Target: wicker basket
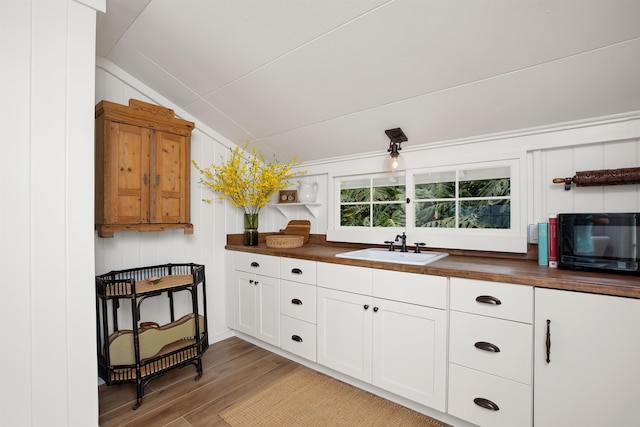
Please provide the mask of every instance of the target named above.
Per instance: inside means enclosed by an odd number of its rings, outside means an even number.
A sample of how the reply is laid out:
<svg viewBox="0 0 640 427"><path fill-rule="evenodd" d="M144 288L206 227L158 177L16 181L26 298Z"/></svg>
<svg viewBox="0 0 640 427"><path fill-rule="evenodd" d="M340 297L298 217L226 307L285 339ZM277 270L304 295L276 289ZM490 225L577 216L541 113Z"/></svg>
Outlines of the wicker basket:
<svg viewBox="0 0 640 427"><path fill-rule="evenodd" d="M304 242L304 236L300 235L271 235L265 237L266 246L270 248L281 248L285 249L290 248L298 248L303 246Z"/></svg>

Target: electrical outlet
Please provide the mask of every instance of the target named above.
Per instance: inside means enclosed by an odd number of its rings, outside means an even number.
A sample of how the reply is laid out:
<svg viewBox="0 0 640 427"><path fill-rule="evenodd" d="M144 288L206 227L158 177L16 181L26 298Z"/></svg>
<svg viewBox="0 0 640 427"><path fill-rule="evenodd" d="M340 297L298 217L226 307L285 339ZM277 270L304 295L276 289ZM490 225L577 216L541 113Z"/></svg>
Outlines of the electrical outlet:
<svg viewBox="0 0 640 427"><path fill-rule="evenodd" d="M528 227L528 243L533 244L538 244L538 228L537 224L529 224Z"/></svg>

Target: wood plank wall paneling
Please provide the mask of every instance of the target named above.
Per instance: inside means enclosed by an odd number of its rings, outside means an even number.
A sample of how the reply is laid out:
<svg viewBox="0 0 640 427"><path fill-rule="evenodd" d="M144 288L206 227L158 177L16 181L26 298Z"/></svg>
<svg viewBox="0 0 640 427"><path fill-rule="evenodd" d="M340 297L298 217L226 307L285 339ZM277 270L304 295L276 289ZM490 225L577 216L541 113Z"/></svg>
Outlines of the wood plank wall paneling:
<svg viewBox="0 0 640 427"><path fill-rule="evenodd" d="M542 181L542 193L539 197L534 199L534 203L539 203L544 206L541 214L568 212L614 212L619 211L636 212L640 211L640 186L636 185L603 186L597 187L577 187L573 185L571 191L565 191L563 184L552 184L551 179L558 177L572 177L576 172L588 170L614 169L640 166L640 138L629 140L590 144L582 146L566 147L541 151L540 164L533 167L539 173L533 177Z"/></svg>
<svg viewBox="0 0 640 427"><path fill-rule="evenodd" d="M461 144L412 152L411 156L427 166L453 164L463 158L489 159L492 146L498 153L524 151L529 152L528 163L532 170L527 172L527 199L528 224L546 220L549 213L568 212L580 210L640 211L640 198L637 186L581 188L565 192L562 185L552 185L551 180L555 177L572 176L577 170L640 166L640 118L627 122L615 122L601 125L559 129L558 131L496 139L492 141L483 140L470 145ZM115 269L168 262L191 261L206 264L209 308L209 325L212 342L228 333L225 319L232 314L232 295L225 291L225 283L230 271L230 263L224 249L227 234L241 232L243 227L241 211L217 200L213 194L198 184L199 175L192 170L191 180L193 236L186 236L180 231L153 232L149 233L129 232L117 233L114 239L96 239L96 272L100 274ZM327 173L337 171L362 170L372 159L349 159L310 165L310 175L302 178L305 182L319 182L318 202L322 204L318 218L314 218L302 206L287 218L272 206L262 209L260 220L260 231L275 231L285 227L289 219L310 219L312 224L311 233L324 234L327 228L327 201L329 181ZM124 104L131 98L167 106L180 115L180 108L123 72L110 69L102 58L96 70L96 102L103 99ZM192 156L202 167L228 156L227 140L221 142L215 131L204 130L198 122L192 137ZM162 320L164 311L159 302L145 311L150 316L158 315ZM210 205L200 201L206 198L214 200Z"/></svg>

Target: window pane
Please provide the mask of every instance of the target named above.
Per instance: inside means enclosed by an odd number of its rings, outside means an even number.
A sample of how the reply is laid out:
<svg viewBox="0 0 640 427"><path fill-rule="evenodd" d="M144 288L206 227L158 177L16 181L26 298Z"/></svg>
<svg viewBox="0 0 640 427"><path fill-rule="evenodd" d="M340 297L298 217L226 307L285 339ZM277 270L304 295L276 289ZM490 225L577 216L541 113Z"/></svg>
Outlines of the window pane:
<svg viewBox="0 0 640 427"><path fill-rule="evenodd" d="M399 204L377 204L373 205L373 209L374 215L373 214L374 227L404 227L406 223L405 204Z"/></svg>
<svg viewBox="0 0 640 427"><path fill-rule="evenodd" d="M446 202L417 202L415 205L415 227L421 227L455 228L456 224L455 219L455 201L448 201Z"/></svg>
<svg viewBox="0 0 640 427"><path fill-rule="evenodd" d="M373 191L373 201L403 201L406 199L405 180L405 176L385 176L383 177L378 177L374 178L372 183Z"/></svg>
<svg viewBox="0 0 640 427"><path fill-rule="evenodd" d="M368 226L370 223L370 205L366 204L357 204L355 205L342 205L340 208L340 220L341 226Z"/></svg>
<svg viewBox="0 0 640 427"><path fill-rule="evenodd" d="M340 189L340 203L359 202L368 202L370 198L370 190L368 186L363 188L356 188Z"/></svg>
<svg viewBox="0 0 640 427"><path fill-rule="evenodd" d="M510 229L510 200L481 200L477 201L464 201L460 203L460 215L459 228L481 228L506 229Z"/></svg>
<svg viewBox="0 0 640 427"><path fill-rule="evenodd" d="M469 181L460 181L460 197L493 197L510 196L510 179L506 178L504 179L481 180Z"/></svg>
<svg viewBox="0 0 640 427"><path fill-rule="evenodd" d="M445 172L441 172L427 173L419 174L415 175L414 180L416 184L423 184L436 183L451 182L455 181L456 177L454 171L447 171Z"/></svg>
<svg viewBox="0 0 640 427"><path fill-rule="evenodd" d="M406 193L405 186L404 185L400 186L373 187L373 201L398 201L406 199Z"/></svg>
<svg viewBox="0 0 640 427"><path fill-rule="evenodd" d="M451 198L455 197L455 182L446 182L442 183L416 184L415 189L416 199L434 199Z"/></svg>
<svg viewBox="0 0 640 427"><path fill-rule="evenodd" d="M496 167L498 168L478 169L464 170L459 172L459 185L460 197L502 197L510 195L510 167Z"/></svg>
<svg viewBox="0 0 640 427"><path fill-rule="evenodd" d="M451 198L455 197L455 172L440 172L436 173L420 174L415 176L415 197L418 199L434 199Z"/></svg>

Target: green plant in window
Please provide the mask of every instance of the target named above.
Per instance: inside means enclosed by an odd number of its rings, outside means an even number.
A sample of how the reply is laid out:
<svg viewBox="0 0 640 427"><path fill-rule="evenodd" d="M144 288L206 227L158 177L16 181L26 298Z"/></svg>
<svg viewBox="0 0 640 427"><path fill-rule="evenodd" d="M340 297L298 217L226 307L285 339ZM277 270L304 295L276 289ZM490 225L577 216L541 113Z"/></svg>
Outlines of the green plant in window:
<svg viewBox="0 0 640 427"><path fill-rule="evenodd" d="M455 182L443 182L441 183L437 183L417 184L415 187L415 195L417 199L432 199L455 198Z"/></svg>
<svg viewBox="0 0 640 427"><path fill-rule="evenodd" d="M472 181L461 181L459 187L460 197L502 197L510 195L510 178L504 178L502 179L474 180Z"/></svg>
<svg viewBox="0 0 640 427"><path fill-rule="evenodd" d="M373 187L373 201L398 201L406 199L406 193L405 186L404 185L400 186L389 186Z"/></svg>
<svg viewBox="0 0 640 427"><path fill-rule="evenodd" d="M370 225L370 206L367 204L353 204L351 205L345 205L341 206L340 213L340 222L341 226L359 226L361 227Z"/></svg>
<svg viewBox="0 0 640 427"><path fill-rule="evenodd" d="M394 204L377 204L373 206L374 227L404 227L406 223L405 205L396 203Z"/></svg>
<svg viewBox="0 0 640 427"><path fill-rule="evenodd" d="M357 188L341 189L340 194L340 202L343 203L364 202L368 202L370 199L370 190L367 186L367 188Z"/></svg>
<svg viewBox="0 0 640 427"><path fill-rule="evenodd" d="M455 228L455 202L451 201L444 201L440 202L417 202L415 206L416 211L415 218L416 227L452 228Z"/></svg>

